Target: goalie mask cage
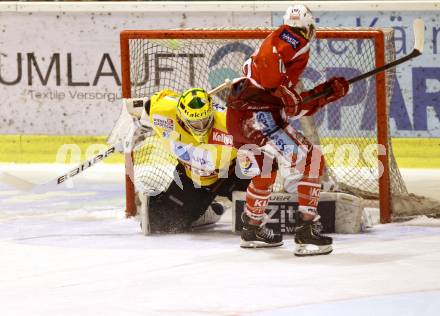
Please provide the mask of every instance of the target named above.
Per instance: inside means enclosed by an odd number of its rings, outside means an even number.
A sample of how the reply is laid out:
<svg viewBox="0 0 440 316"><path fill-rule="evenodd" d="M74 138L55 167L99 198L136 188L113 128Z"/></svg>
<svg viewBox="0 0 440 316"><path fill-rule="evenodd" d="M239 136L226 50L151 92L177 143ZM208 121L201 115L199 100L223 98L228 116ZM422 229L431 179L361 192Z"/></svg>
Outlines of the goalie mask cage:
<svg viewBox="0 0 440 316"><path fill-rule="evenodd" d="M325 155L327 177L337 183L339 189L367 199L379 199L381 223L390 222L392 214L404 216L412 214L417 203L411 202L393 155L389 130L389 106L395 77L394 68L352 85L347 96L321 110L312 121L312 142L319 143L330 150ZM191 87L199 87L209 90L222 83L227 78L242 77L242 64L258 47L262 40L270 33L271 29L245 29L241 30L215 29L194 30L151 30L123 31L120 35L122 78L122 98L148 97L166 87L180 93ZM374 29L370 28L334 29L317 29L317 38L311 47L311 53L308 66L301 79L305 89L309 89L335 75L350 78L395 60L393 29ZM131 154L126 154L126 216L136 215L137 192L146 192L165 189L173 178L172 171L177 161L160 147L157 136L142 137ZM214 96L214 103L224 104L228 90Z"/></svg>

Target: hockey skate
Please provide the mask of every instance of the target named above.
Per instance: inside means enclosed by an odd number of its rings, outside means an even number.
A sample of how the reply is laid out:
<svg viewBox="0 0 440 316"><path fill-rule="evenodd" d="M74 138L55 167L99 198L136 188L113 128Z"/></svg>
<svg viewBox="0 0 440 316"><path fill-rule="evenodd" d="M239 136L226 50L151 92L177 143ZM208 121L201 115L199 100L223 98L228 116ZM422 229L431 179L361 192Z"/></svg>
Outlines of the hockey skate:
<svg viewBox="0 0 440 316"><path fill-rule="evenodd" d="M331 253L333 249L332 246L332 238L327 236L321 235L320 231L321 229L321 225L319 221L320 216L316 216L314 220L305 221L300 218L298 222L298 225L295 229L295 241L296 245L295 254L297 256L304 256L325 255Z"/></svg>
<svg viewBox="0 0 440 316"><path fill-rule="evenodd" d="M244 212L242 215L242 220L244 224L243 229L241 233L241 242L240 247L245 248L259 248L278 247L283 245L282 235L274 233L272 229L265 227L264 222L258 226L249 224L249 218Z"/></svg>

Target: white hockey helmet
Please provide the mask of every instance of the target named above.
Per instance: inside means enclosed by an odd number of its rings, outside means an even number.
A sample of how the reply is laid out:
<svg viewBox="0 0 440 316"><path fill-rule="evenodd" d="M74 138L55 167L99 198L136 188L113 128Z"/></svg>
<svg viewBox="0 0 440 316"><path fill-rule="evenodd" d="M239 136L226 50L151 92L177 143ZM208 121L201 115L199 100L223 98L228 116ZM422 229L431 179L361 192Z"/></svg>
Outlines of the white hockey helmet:
<svg viewBox="0 0 440 316"><path fill-rule="evenodd" d="M302 28L305 30L307 39L310 41L314 39L315 35L315 20L310 9L306 6L302 4L297 4L289 6L286 10L285 14L283 17L283 23L292 27Z"/></svg>

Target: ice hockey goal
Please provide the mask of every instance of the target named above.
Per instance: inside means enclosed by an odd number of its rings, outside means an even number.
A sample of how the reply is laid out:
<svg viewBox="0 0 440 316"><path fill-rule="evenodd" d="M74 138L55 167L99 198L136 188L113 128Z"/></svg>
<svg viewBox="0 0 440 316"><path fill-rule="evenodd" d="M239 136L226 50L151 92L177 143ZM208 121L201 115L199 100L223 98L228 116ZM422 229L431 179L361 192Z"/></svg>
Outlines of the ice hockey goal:
<svg viewBox="0 0 440 316"><path fill-rule="evenodd" d="M381 222L389 222L392 214L397 212L394 201L408 194L393 155L388 127L390 99L394 80L394 70L389 70L352 85L349 95L320 111L311 122L307 122L307 132L314 142L320 142L326 149L325 158L328 177L338 184L339 189L366 198L380 200ZM123 31L120 36L123 98L146 97L166 87L181 92L191 87L202 87L208 90L222 83L225 78L241 77L241 68L243 63L269 33L268 29L221 30L204 29L200 30L151 30ZM302 78L305 89L310 88L335 75L351 78L395 59L393 29L367 29L363 28L341 29L326 29L317 30L317 39L312 46L309 64ZM170 181L169 173L175 163L169 155L155 151L154 139L127 156L127 178L126 182L127 206L127 216L136 215L136 191L149 190L149 186L159 186ZM215 102L224 103L227 91L215 96ZM156 166L163 165L164 160L169 162L168 167L157 170ZM292 122L297 128L301 128L300 122Z"/></svg>

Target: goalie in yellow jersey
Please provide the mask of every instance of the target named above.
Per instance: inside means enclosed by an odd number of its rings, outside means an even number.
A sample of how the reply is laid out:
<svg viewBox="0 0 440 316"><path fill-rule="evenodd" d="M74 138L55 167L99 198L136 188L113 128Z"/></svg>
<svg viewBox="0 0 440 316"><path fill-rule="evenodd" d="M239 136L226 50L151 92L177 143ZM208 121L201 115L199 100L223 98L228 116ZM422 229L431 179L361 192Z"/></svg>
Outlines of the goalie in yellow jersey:
<svg viewBox="0 0 440 316"><path fill-rule="evenodd" d="M152 128L157 136L161 137L164 141L164 146L178 161L176 168L178 176L165 191L153 196L149 196L148 211L149 233L172 232L182 232L187 231L196 226L211 224L218 220L224 211L223 205L215 201L216 196L224 196L231 199L232 191L246 189L250 180L240 172L241 168L235 168L235 162L237 153L233 145L232 137L227 133L226 124L226 108L213 103L211 97L205 90L198 88L192 88L180 95L168 88L155 94L145 103L141 123Z"/></svg>

